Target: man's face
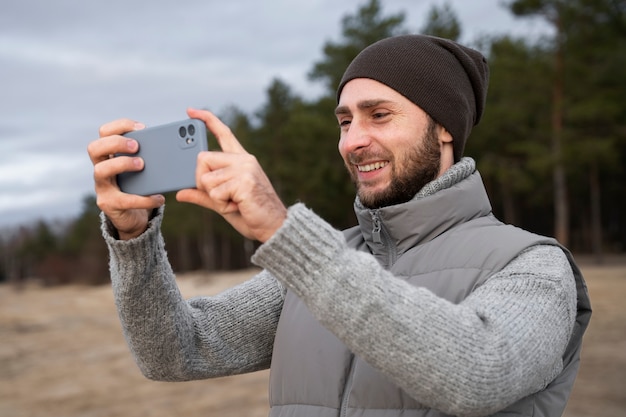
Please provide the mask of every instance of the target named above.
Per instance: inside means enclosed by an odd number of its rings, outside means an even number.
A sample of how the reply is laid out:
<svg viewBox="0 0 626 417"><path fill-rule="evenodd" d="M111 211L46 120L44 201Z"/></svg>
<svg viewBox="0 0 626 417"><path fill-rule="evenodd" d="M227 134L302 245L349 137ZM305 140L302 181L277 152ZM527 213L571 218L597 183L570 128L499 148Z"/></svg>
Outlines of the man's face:
<svg viewBox="0 0 626 417"><path fill-rule="evenodd" d="M409 201L423 186L437 177L441 170L441 128L420 108L396 91L377 81L359 78L350 81L343 88L336 114L341 131L339 145L340 153L356 187L360 202L367 208L377 208Z"/></svg>

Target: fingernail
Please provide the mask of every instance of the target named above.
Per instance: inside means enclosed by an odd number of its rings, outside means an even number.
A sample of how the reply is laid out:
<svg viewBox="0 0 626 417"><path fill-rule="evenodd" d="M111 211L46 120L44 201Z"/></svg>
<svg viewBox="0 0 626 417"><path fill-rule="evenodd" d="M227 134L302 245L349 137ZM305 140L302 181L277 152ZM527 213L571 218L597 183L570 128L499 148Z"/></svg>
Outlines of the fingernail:
<svg viewBox="0 0 626 417"><path fill-rule="evenodd" d="M129 151L135 151L138 147L138 143L134 140L132 139L128 139L127 142L127 147Z"/></svg>
<svg viewBox="0 0 626 417"><path fill-rule="evenodd" d="M142 162L141 158L133 158L132 162L135 167L140 168L141 168L142 164Z"/></svg>
<svg viewBox="0 0 626 417"><path fill-rule="evenodd" d="M144 124L139 122L135 122L134 126L134 130L140 130L145 128L145 126Z"/></svg>

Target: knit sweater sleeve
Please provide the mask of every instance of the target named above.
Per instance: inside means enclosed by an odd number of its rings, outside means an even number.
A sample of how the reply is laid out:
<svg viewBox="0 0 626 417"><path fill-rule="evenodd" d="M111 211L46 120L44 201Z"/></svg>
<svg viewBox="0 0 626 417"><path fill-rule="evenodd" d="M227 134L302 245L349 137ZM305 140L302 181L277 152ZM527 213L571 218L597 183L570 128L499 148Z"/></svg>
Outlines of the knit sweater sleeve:
<svg viewBox="0 0 626 417"><path fill-rule="evenodd" d="M322 324L339 338L354 352L383 373L424 405L453 415L470 416L491 414L524 397L544 388L562 369L562 357L572 330L576 312L576 290L572 270L563 251L553 246L536 246L524 252L459 304L450 303L425 289L410 285L382 268L371 255L348 248L342 233L334 229L302 205L290 207L288 220L280 230L254 254L253 261L266 269L298 295Z"/></svg>
<svg viewBox="0 0 626 417"><path fill-rule="evenodd" d="M231 375L268 368L270 363L274 336L284 297L284 287L265 271L248 281L215 296L184 300L179 290L169 263L160 231L162 210L151 222L147 231L137 238L127 241L115 240L114 233L102 215L102 229L110 254L110 270L115 301L125 337L137 364L146 377L157 380L179 381Z"/></svg>

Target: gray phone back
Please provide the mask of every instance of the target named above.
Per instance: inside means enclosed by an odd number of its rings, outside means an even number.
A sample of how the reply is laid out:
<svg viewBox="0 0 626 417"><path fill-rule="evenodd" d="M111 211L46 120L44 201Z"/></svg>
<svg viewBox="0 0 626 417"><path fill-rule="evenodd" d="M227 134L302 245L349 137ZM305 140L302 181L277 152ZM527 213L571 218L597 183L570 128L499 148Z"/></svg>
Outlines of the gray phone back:
<svg viewBox="0 0 626 417"><path fill-rule="evenodd" d="M118 185L123 192L146 196L196 187L195 175L198 153L208 149L205 123L197 119L188 119L180 121L126 133L125 137L133 138L139 142L139 151L134 155L144 159L144 170L137 172L126 172L117 176Z"/></svg>

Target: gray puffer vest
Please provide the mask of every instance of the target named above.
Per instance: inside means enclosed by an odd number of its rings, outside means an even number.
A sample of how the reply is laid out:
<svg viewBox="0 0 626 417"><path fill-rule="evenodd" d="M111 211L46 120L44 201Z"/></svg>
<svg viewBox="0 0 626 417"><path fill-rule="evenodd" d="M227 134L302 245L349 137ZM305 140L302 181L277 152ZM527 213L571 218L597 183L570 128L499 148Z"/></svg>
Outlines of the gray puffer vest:
<svg viewBox="0 0 626 417"><path fill-rule="evenodd" d="M526 248L539 244L557 245L556 241L501 223L491 215L491 208L479 174L475 173L452 188L428 197L374 211L357 208L358 226L344 232L350 246L373 254L384 267L413 285L427 288L439 296L457 304L492 275L500 270ZM318 323L304 304L293 293L288 292L276 334L270 378L270 416L296 416L335 417L340 416L383 417L442 417L447 415L435 410L426 408L361 359L350 352L340 340ZM581 273L574 263L569 252L565 249L576 277L578 294L578 313L574 331L563 358L564 368L560 375L543 390L523 399L499 412L496 416L560 416L569 397L578 368L582 337L591 313L587 292Z"/></svg>

